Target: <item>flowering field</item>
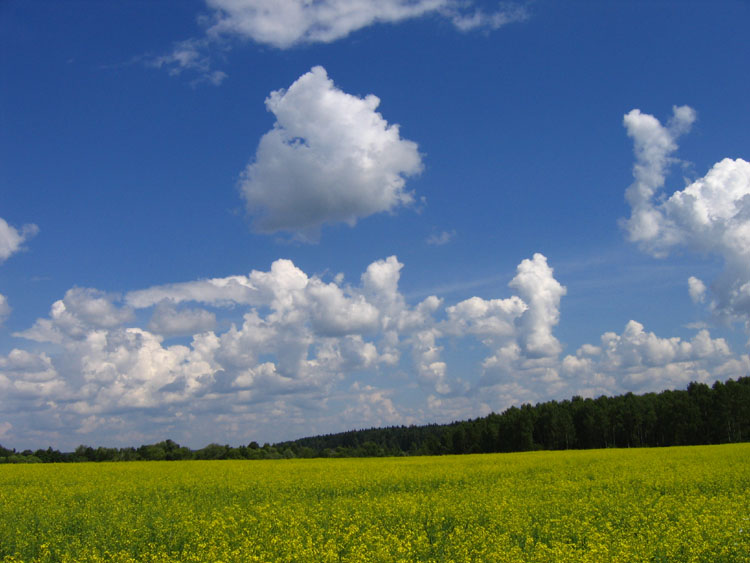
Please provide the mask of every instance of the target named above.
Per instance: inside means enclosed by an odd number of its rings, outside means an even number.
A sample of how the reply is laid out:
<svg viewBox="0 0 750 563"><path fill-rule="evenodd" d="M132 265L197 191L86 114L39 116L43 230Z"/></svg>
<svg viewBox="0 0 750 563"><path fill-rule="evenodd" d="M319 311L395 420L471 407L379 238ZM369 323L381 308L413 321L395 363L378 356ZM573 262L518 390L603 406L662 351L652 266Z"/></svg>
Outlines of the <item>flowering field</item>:
<svg viewBox="0 0 750 563"><path fill-rule="evenodd" d="M320 460L148 462L52 465L0 465L0 561L584 561L750 561L750 444L735 445L656 449L579 451L434 457Z"/></svg>

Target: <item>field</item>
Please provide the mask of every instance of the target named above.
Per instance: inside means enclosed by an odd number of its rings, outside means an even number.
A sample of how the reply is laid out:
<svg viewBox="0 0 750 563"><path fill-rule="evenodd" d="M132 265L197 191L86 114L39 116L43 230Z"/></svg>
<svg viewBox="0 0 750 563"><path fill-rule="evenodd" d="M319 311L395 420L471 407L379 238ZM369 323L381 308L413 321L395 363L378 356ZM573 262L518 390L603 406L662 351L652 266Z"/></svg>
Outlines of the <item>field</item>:
<svg viewBox="0 0 750 563"><path fill-rule="evenodd" d="M657 449L550 452L437 457L319 460L153 462L0 466L0 561L552 561L750 561L750 444Z"/></svg>

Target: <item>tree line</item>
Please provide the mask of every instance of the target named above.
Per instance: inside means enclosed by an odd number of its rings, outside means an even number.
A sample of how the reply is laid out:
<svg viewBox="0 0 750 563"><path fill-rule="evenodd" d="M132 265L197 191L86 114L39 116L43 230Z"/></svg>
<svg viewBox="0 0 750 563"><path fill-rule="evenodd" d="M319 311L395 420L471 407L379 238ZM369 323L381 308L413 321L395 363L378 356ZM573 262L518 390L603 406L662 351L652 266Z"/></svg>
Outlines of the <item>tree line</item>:
<svg viewBox="0 0 750 563"><path fill-rule="evenodd" d="M233 459L265 459L331 457L362 457L482 453L572 449L643 447L714 444L750 441L750 376L711 385L693 382L684 390L674 390L638 395L630 393L613 397L601 396L595 399L576 396L569 400L547 402L510 408L501 413L454 423L373 428L305 438L260 446L257 442L237 447L213 443L201 449L192 450L171 440L138 447L112 448L80 446L73 452L64 453L51 448L18 452L0 447L0 463L166 460Z"/></svg>

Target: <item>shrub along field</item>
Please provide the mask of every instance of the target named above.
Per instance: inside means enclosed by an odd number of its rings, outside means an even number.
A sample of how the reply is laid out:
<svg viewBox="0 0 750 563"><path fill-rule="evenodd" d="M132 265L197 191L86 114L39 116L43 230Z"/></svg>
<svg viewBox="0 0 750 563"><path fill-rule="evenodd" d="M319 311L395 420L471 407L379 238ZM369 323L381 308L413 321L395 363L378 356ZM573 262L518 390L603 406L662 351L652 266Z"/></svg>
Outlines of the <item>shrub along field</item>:
<svg viewBox="0 0 750 563"><path fill-rule="evenodd" d="M209 461L10 465L0 466L0 561L446 561L750 561L750 444L728 445L649 449L622 449L404 458L249 461Z"/></svg>

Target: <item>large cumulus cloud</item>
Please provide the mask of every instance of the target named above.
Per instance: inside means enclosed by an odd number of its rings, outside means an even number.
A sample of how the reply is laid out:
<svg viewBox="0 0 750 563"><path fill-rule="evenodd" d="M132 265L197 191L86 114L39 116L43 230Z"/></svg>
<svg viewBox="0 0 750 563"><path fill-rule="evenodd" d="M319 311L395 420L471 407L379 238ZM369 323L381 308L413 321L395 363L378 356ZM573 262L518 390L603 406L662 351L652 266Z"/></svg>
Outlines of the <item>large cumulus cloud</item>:
<svg viewBox="0 0 750 563"><path fill-rule="evenodd" d="M4 390L3 409L36 413L40 420L56 419L55 425L69 433L136 432L139 421L150 420L154 428L180 424L180 417L227 416L227 409L248 420L267 409L319 409L321 422L331 418L325 407L335 396L344 403L354 401L374 417L392 416L392 423L418 419L418 414L395 404L396 391L372 384L372 376L391 381L407 375L426 396L458 400L472 393L478 382L452 372L442 355L446 341L468 337L480 340L494 358L505 346L516 349L515 365L520 367L526 357L555 356L560 348L551 331L557 320L556 307L564 290L554 279L543 255L522 262L512 284L523 296L485 300L475 297L448 307L435 295L410 305L398 287L403 265L393 256L369 264L357 284L346 284L340 275L331 280L307 274L287 259L276 260L267 271L254 270L247 275L171 284L134 291L122 296L88 288L73 288L51 306L49 315L14 335L31 343L0 359L0 385ZM243 312L239 322L227 320L236 317L238 308ZM11 421L14 429L25 426Z"/></svg>
<svg viewBox="0 0 750 563"><path fill-rule="evenodd" d="M321 225L342 222L354 225L359 218L386 211L392 211L413 201L413 194L405 189L405 178L421 171L422 164L416 143L400 138L398 125L388 124L376 110L380 101L372 94L362 98L345 93L335 86L323 67L317 66L294 82L287 90L273 91L266 101L266 107L277 117L273 129L264 135L260 141L255 157L243 174L240 187L256 229L262 232L291 231L306 239L316 239Z"/></svg>
<svg viewBox="0 0 750 563"><path fill-rule="evenodd" d="M674 108L672 117L665 127L653 116L633 110L624 117L624 125L634 141L636 158L634 169L635 182L627 189L626 197L632 208L631 216L624 224L630 239L646 251L656 256L665 256L678 247L702 254L712 254L723 258L724 270L710 285L712 297L710 308L720 317L748 321L750 317L750 162L739 158L725 158L713 165L706 175L683 188L667 195L662 192L670 164L675 161L673 154L677 149L676 138L688 131L695 118L695 111L686 106ZM691 298L699 302L706 298L707 285L692 275L688 281Z"/></svg>

